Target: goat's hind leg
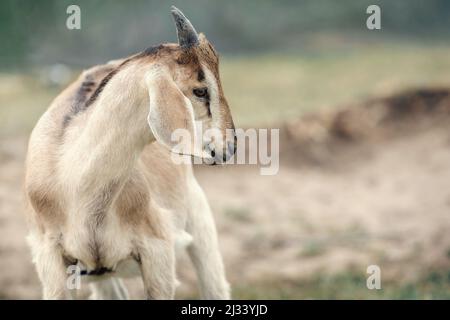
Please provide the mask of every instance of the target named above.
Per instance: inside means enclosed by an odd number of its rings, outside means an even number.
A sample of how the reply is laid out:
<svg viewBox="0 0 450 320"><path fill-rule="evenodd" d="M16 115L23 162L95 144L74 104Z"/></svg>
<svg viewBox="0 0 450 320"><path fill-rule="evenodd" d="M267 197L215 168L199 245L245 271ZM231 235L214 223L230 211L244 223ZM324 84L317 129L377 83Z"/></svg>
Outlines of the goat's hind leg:
<svg viewBox="0 0 450 320"><path fill-rule="evenodd" d="M111 278L99 280L89 284L92 293L90 298L93 300L128 300L129 298L128 292L121 279L111 277Z"/></svg>

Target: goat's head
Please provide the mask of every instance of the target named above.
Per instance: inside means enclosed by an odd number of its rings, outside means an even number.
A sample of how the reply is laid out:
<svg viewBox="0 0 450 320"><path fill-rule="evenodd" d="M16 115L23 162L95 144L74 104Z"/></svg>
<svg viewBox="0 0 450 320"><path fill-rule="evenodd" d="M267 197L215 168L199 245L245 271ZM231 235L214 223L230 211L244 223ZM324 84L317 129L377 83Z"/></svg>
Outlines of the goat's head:
<svg viewBox="0 0 450 320"><path fill-rule="evenodd" d="M148 118L148 122L155 138L161 143L169 147L174 152L205 157L216 160L208 163L221 163L227 161L235 152L235 141L234 126L230 111L222 89L219 73L219 61L217 53L211 44L203 34L198 34L188 19L176 8L172 6L172 14L177 28L178 44L165 44L156 49L156 56L145 76L145 81L148 88L150 100L150 110ZM189 133L192 138L192 147L188 152L174 149L178 144L173 139L173 132L178 129L182 129ZM199 138L206 130L211 134L198 145ZM200 126L203 131L198 131Z"/></svg>

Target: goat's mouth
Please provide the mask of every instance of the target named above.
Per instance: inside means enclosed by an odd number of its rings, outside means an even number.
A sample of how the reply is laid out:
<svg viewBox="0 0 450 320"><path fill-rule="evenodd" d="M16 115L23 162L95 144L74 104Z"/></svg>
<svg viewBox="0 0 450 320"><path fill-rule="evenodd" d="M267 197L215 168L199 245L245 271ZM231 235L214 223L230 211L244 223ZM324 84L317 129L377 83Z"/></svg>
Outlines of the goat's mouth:
<svg viewBox="0 0 450 320"><path fill-rule="evenodd" d="M215 148L213 144L207 144L205 147L205 152L209 154L211 156L206 160L209 162L205 163L211 165L225 164L233 157L236 151L236 143L234 142L229 142L231 141L225 143L225 147L223 147Z"/></svg>
<svg viewBox="0 0 450 320"><path fill-rule="evenodd" d="M179 156L186 156L191 158L194 164L203 164L213 166L218 165L222 165L226 164L228 160L230 160L234 153L232 154L228 150L218 153L214 150L209 150L205 149L200 156L198 153L190 154L173 151L171 151L175 154Z"/></svg>

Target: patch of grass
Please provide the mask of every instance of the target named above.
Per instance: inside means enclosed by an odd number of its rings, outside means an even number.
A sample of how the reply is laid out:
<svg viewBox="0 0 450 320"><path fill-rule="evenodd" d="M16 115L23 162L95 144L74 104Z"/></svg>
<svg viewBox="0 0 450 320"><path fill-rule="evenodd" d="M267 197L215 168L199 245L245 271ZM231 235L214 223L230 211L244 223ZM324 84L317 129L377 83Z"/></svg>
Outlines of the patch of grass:
<svg viewBox="0 0 450 320"><path fill-rule="evenodd" d="M382 280L382 288L379 290L369 290L366 286L366 274L352 271L331 276L325 275L317 275L310 279L294 281L267 280L255 284L241 285L234 285L233 296L237 299L450 299L450 270L442 270L440 271L432 271L425 275L418 278L416 282L411 282L403 283L394 279L388 280Z"/></svg>
<svg viewBox="0 0 450 320"><path fill-rule="evenodd" d="M321 241L310 241L305 244L305 245L301 251L300 254L301 257L314 257L319 256L325 253L326 249L326 245Z"/></svg>
<svg viewBox="0 0 450 320"><path fill-rule="evenodd" d="M236 221L243 222L250 222L251 220L252 215L249 209L245 208L237 207L229 207L224 210L224 214L232 219Z"/></svg>

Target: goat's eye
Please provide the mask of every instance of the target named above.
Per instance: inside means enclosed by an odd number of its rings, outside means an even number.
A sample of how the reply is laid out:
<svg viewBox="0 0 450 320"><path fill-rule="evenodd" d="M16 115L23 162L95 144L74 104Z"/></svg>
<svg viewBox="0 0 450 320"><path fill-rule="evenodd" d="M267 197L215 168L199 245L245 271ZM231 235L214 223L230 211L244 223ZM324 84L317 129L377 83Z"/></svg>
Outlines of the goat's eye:
<svg viewBox="0 0 450 320"><path fill-rule="evenodd" d="M206 97L208 92L207 89L208 88L197 88L193 90L194 95L198 97L202 97L200 98Z"/></svg>

